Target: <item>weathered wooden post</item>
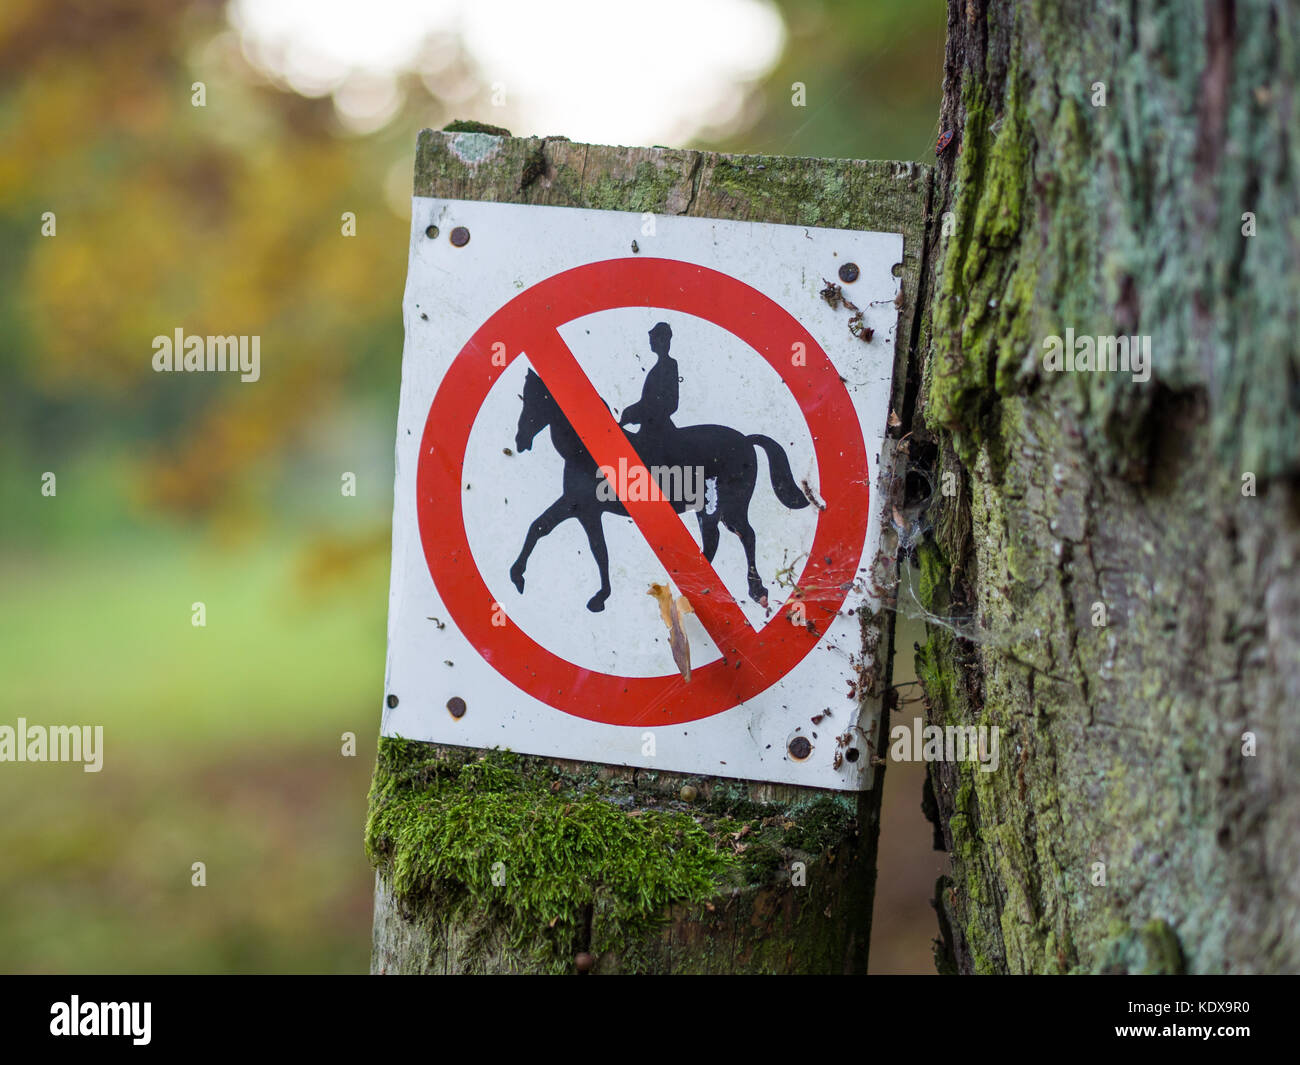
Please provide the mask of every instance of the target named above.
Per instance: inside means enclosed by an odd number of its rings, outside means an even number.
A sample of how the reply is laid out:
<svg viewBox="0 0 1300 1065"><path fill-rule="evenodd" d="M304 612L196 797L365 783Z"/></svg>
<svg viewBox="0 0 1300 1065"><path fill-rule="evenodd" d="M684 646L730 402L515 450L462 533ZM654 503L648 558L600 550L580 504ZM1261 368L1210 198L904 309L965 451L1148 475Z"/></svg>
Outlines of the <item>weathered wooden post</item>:
<svg viewBox="0 0 1300 1065"><path fill-rule="evenodd" d="M366 838L377 872L372 970L379 973L536 972L860 972L866 969L883 762L897 548L892 508L901 502L895 441L916 334L931 173L917 164L799 159L588 145L460 126L420 135L417 155L397 471L384 723Z"/></svg>

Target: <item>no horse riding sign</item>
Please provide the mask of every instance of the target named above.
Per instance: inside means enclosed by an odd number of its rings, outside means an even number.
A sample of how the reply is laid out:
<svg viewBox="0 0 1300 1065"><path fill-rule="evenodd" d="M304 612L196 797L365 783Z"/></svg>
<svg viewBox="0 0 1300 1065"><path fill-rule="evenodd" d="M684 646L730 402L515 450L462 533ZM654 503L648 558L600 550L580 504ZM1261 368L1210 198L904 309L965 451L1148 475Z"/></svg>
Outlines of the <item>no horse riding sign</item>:
<svg viewBox="0 0 1300 1065"><path fill-rule="evenodd" d="M414 201L399 422L384 735L606 763L855 790L871 782L870 716L853 694L862 648L860 609L877 607L871 577L882 518L880 469L894 364L901 235L633 213L416 197Z"/></svg>

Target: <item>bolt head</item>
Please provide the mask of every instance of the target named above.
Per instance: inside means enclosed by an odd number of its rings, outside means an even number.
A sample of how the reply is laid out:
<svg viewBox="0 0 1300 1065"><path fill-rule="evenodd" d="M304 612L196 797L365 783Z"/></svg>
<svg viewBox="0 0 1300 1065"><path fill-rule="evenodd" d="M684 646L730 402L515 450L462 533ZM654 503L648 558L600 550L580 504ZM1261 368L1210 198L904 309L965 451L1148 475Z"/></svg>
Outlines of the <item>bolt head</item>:
<svg viewBox="0 0 1300 1065"><path fill-rule="evenodd" d="M851 283L856 281L860 274L859 268L856 263L850 262L846 262L840 266L838 273L840 280L846 283Z"/></svg>
<svg viewBox="0 0 1300 1065"><path fill-rule="evenodd" d="M452 245L456 247L462 247L469 243L470 237L470 232L466 227L458 226L451 231L450 238Z"/></svg>

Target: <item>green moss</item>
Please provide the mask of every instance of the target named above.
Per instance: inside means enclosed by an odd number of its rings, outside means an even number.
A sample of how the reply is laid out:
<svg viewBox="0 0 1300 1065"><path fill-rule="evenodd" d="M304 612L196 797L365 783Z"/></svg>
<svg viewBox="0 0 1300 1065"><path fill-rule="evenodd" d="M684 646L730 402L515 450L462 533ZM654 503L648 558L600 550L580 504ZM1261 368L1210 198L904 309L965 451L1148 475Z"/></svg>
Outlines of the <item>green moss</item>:
<svg viewBox="0 0 1300 1065"><path fill-rule="evenodd" d="M600 789L581 792L559 774L527 773L519 756L498 752L465 758L402 739L382 739L371 793L365 843L372 862L385 870L396 896L431 903L446 920L466 911L490 916L507 930L507 947L559 972L570 968L578 936L593 910L600 916L592 925L590 949L599 954L649 929L673 902L701 902L713 896L736 873L737 860L687 813L663 810L625 812Z"/></svg>
<svg viewBox="0 0 1300 1065"><path fill-rule="evenodd" d="M747 848L743 856L742 868L746 879L751 883L762 883L771 879L775 873L785 865L786 860L780 848L771 843L760 840Z"/></svg>
<svg viewBox="0 0 1300 1065"><path fill-rule="evenodd" d="M955 654L951 635L945 631L931 628L925 644L921 645L916 657L916 670L930 704L930 722L938 724L955 723L954 717L959 711L956 698L957 684Z"/></svg>
<svg viewBox="0 0 1300 1065"><path fill-rule="evenodd" d="M1111 330L1105 319L1098 319L1095 306L1096 274L1096 205L1092 199L1089 186L1096 158L1091 125L1085 118L1078 100L1067 97L1062 99L1052 127L1051 140L1056 152L1045 199L1054 223L1045 229L1046 248L1044 258L1052 280L1046 303L1061 316L1050 332L1061 333L1068 325L1082 331L1094 325ZM1086 386L1093 375L1079 375Z"/></svg>
<svg viewBox="0 0 1300 1065"><path fill-rule="evenodd" d="M786 881L793 861L817 862L854 835L856 810L852 797L821 795L811 801L755 802L739 782L717 781L698 805L677 801L675 788L655 790L655 774L646 774L641 787L603 780L596 765L562 772L554 762L504 752L483 753L385 737L380 743L366 834L367 852L413 920L435 927L454 920L468 929L473 959L504 951L532 969L569 972L576 949L619 953L627 967L650 942L674 904L700 904L739 889L748 895Z"/></svg>
<svg viewBox="0 0 1300 1065"><path fill-rule="evenodd" d="M932 541L927 540L918 545L916 554L920 572L919 589L920 602L926 610L937 613L945 609L948 598L948 567L938 546Z"/></svg>
<svg viewBox="0 0 1300 1065"><path fill-rule="evenodd" d="M584 205L594 209L651 212L662 211L674 192L681 186L683 174L689 167L672 164L685 161L686 153L664 153L666 160L659 165L649 160L639 162L631 178L603 175L583 186Z"/></svg>
<svg viewBox="0 0 1300 1065"><path fill-rule="evenodd" d="M856 814L848 800L842 797L823 795L810 803L790 810L789 815L794 820L790 828L784 830L780 841L784 847L810 854L817 854L844 839Z"/></svg>
<svg viewBox="0 0 1300 1065"><path fill-rule="evenodd" d="M805 160L774 157L739 158L718 160L711 173L712 186L741 202L755 205L763 215L795 224L841 227L849 225L856 198L846 184L845 174L808 167Z"/></svg>
<svg viewBox="0 0 1300 1065"><path fill-rule="evenodd" d="M761 817L768 812L767 807L750 799L744 785L734 781L721 781L712 789L711 793L703 805L705 809L722 823L733 823L739 828L739 823Z"/></svg>
<svg viewBox="0 0 1300 1065"><path fill-rule="evenodd" d="M1019 104L1018 79L1014 70L1010 74L1010 89L1005 117L995 124L996 132L989 153L984 183L976 211L974 238L980 247L969 261L977 269L984 249L1004 249L1010 247L1019 235L1026 164L1029 154Z"/></svg>
<svg viewBox="0 0 1300 1065"><path fill-rule="evenodd" d="M1023 254L1018 257L1016 268L1001 298L997 328L996 387L999 394L1005 397L1014 394L1019 376L1025 368L1026 361L1035 357L1038 350L1033 340L1036 334L1033 314L1040 266L1032 255Z"/></svg>
<svg viewBox="0 0 1300 1065"><path fill-rule="evenodd" d="M994 118L983 87L968 79L964 92L966 119L953 196L955 228L946 245L932 306L935 353L926 380L932 421L952 431L954 446L965 464L973 462L975 440L994 435L996 423L990 419L998 390L1009 391L1015 374L1031 349L1031 315L1039 270L1037 260L1022 249L1020 237L1027 208L1025 187L1031 146L1020 97L1018 67L1008 73L1009 94L1003 115Z"/></svg>
<svg viewBox="0 0 1300 1065"><path fill-rule="evenodd" d="M455 120L443 127L442 132L455 133L482 133L497 136L507 137L511 136L510 131L505 128L473 120Z"/></svg>
<svg viewBox="0 0 1300 1065"><path fill-rule="evenodd" d="M1170 975L1182 974L1186 968L1181 944L1175 931L1165 920L1156 919L1148 922L1140 929L1122 928L1102 948L1099 972L1111 974Z"/></svg>

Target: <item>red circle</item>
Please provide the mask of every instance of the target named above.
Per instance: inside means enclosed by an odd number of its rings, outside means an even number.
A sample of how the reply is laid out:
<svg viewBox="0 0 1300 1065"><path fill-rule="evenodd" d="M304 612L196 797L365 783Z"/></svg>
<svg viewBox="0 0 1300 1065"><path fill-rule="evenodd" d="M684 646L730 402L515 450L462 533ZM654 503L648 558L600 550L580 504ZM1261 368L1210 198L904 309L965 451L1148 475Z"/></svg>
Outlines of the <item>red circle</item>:
<svg viewBox="0 0 1300 1065"><path fill-rule="evenodd" d="M808 331L778 303L737 279L709 268L674 260L637 257L591 263L556 274L518 294L486 320L452 362L432 402L422 439L416 479L418 523L430 575L459 630L493 668L523 691L558 710L592 721L624 726L688 722L720 713L752 698L790 672L811 651L840 610L855 579L865 542L869 510L869 468L856 410L835 367ZM740 652L737 662L718 660L694 670L689 684L676 672L658 677L623 677L580 667L551 653L513 624L499 625L501 610L480 574L468 543L461 500L465 451L476 416L493 384L539 330L554 330L577 317L620 307L652 307L694 315L717 324L748 344L776 370L798 403L812 435L824 499L808 560L796 583L812 630L793 623L784 609L775 611L761 631L748 628L734 643ZM804 364L791 359L798 343L804 346Z"/></svg>

